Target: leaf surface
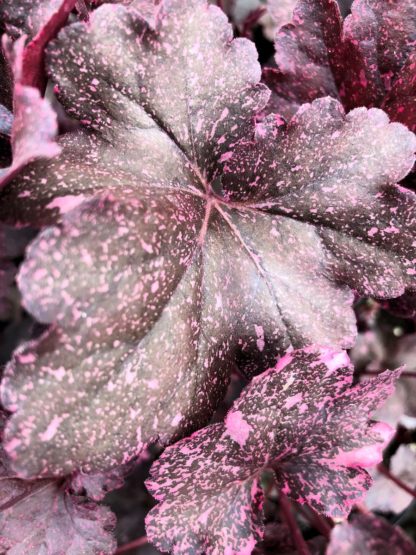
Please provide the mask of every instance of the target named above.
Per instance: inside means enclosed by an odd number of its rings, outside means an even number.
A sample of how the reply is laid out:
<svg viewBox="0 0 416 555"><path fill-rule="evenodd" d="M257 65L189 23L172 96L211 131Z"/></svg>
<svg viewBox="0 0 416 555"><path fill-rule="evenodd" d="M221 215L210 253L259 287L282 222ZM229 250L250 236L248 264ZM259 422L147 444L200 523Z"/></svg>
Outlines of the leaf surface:
<svg viewBox="0 0 416 555"><path fill-rule="evenodd" d="M1 193L0 213L7 221L38 225L50 224L30 247L18 279L25 307L41 322L54 325L39 342L22 347L8 367L2 387L3 403L14 413L6 433L15 468L29 476L66 473L78 469L96 472L127 461L152 439L168 443L207 423L224 393L234 364L249 376L270 367L286 349L314 343L351 347L356 331L351 290L383 298L398 296L415 280L416 248L412 241L416 226L414 194L394 186L413 165L416 140L401 124L390 124L382 111L359 109L346 116L336 100L324 99L307 106L286 127L274 116L255 126L254 116L265 107L269 93L261 83L254 45L245 39L232 40L232 31L222 11L201 0L168 0L161 6L154 30L135 11L120 5L103 5L92 13L89 24L76 23L65 28L48 49L48 70L69 113L80 120L84 129L60 138L62 154L53 161L34 164ZM36 411L41 395L43 412Z"/></svg>
<svg viewBox="0 0 416 555"><path fill-rule="evenodd" d="M372 482L363 467L374 465L380 460L383 446L393 432L389 426L369 420L370 415L392 391L394 382L400 371L386 372L369 382L352 386L353 369L345 352L311 347L289 353L273 368L254 378L234 404L223 423L211 425L169 447L153 465L146 486L159 503L147 516L147 534L160 550L184 554L206 553L249 554L263 535L262 510L264 495L260 486L261 473L268 469L272 470L280 490L299 503L307 503L316 510L334 517L346 516Z"/></svg>

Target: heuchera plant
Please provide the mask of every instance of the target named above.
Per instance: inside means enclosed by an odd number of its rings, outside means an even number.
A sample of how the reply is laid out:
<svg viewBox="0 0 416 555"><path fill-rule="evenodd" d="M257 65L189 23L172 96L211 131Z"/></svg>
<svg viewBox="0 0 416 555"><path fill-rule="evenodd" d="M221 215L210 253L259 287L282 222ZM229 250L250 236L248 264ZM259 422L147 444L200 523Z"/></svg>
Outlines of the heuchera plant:
<svg viewBox="0 0 416 555"><path fill-rule="evenodd" d="M1 386L2 422L0 544L5 553L94 554L116 552L110 509L99 504L108 490L115 489L153 442L165 449L152 468L146 485L158 503L147 516L147 536L160 550L181 554L248 555L263 547L267 504L274 495L282 521L275 526L291 535L295 549L302 555L311 551L295 521L292 507L303 507L330 554L355 552L354 542L370 544L364 519L374 519L375 554L385 546L389 524L364 513L332 529L332 518L345 520L372 484L366 468L378 464L395 430L370 418L391 392L401 370L387 371L369 379L353 380L354 368L344 350L354 346L357 330L353 302L362 297L395 301L412 314L416 289L416 195L402 181L413 170L416 146L415 65L416 9L410 0L356 0L344 22L335 0L299 0L292 21L277 31L275 67L261 70L254 41L233 37L233 29L222 8L204 0L118 1L0 0L0 26L4 32L0 130L3 167L0 174L0 217L3 224L40 231L26 250L17 278L23 308L43 327L30 341L20 344L4 370ZM222 422L207 425L226 394L232 372L249 382ZM295 3L269 4L276 21L286 22ZM260 13L233 28L246 35ZM394 539L404 554L411 542L398 531Z"/></svg>

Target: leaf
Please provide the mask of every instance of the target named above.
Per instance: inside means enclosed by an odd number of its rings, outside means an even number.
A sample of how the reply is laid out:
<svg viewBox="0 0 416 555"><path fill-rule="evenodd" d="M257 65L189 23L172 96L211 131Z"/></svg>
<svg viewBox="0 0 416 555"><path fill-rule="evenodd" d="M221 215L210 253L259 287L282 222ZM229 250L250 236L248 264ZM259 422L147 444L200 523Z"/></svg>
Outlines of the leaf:
<svg viewBox="0 0 416 555"><path fill-rule="evenodd" d="M9 40L4 41L3 47L7 50L14 72L14 116L11 124L9 115L8 121L11 126L12 162L9 167L0 169L0 187L4 185L15 177L26 165L40 158L50 158L59 154L61 149L55 142L57 131L56 116L48 101L42 98L38 90L30 86L26 86L21 83L22 73L22 64L24 48L24 38L13 43Z"/></svg>
<svg viewBox="0 0 416 555"><path fill-rule="evenodd" d="M388 425L367 420L379 404L392 392L394 381L401 371L386 372L367 383L352 387L353 368L345 352L310 347L289 353L273 368L254 378L234 404L223 423L211 425L169 447L153 465L146 486L159 503L147 516L147 535L159 549L183 555L205 553L249 554L263 535L262 510L264 495L260 486L261 475L266 469L273 472L279 489L298 503L307 503L317 511L336 517L344 517L372 482L363 468L380 462L383 445L394 431Z"/></svg>
<svg viewBox="0 0 416 555"><path fill-rule="evenodd" d="M393 186L413 165L416 138L398 124L389 125L382 111L361 109L346 116L336 101L323 100L306 107L286 129L272 119L254 128L252 119L266 104L269 92L259 83L260 73L253 44L243 39L234 40L223 12L201 0L186 3L170 0L163 4L155 32L134 12L122 6L102 6L92 13L89 24L77 23L64 29L48 50L48 69L68 112L83 122L84 130L60 138L62 154L53 161L34 164L1 193L0 213L6 220L35 225L58 224L45 230L30 247L18 278L24 305L40 322L54 324L44 338L21 349L7 368L2 387L3 403L14 413L6 431L8 449L19 472L28 476L102 471L130 459L152 440L168 443L206 424L223 396L234 364L250 376L271 366L285 349L315 343L350 347L356 334L351 288L380 297L399 296L408 283L414 283L415 195Z"/></svg>
<svg viewBox="0 0 416 555"><path fill-rule="evenodd" d="M301 104L322 96L330 95L341 100L347 110L360 106L371 107L376 106L384 108L392 119L404 123L412 130L416 130L415 71L414 39L416 31L416 4L411 0L396 1L382 0L355 0L352 6L352 14L342 22L336 0L299 0L291 23L282 28L276 36L276 62L279 70L266 70L266 80L275 92L274 106L278 106L281 113L287 117L294 113Z"/></svg>
<svg viewBox="0 0 416 555"><path fill-rule="evenodd" d="M368 514L358 514L353 516L351 522L346 522L337 526L332 530L330 542L327 549L327 555L355 555L358 553L369 555L383 555L387 553L393 553L396 555L412 555L416 554L416 547L407 535L397 526L392 526L385 519Z"/></svg>
<svg viewBox="0 0 416 555"><path fill-rule="evenodd" d="M64 480L53 480L25 481L12 474L8 461L2 448L0 454L0 477L2 485L0 496L0 551L12 555L27 555L61 554L72 555L111 555L117 547L112 534L115 524L114 516L108 508L89 501L85 497L68 494Z"/></svg>

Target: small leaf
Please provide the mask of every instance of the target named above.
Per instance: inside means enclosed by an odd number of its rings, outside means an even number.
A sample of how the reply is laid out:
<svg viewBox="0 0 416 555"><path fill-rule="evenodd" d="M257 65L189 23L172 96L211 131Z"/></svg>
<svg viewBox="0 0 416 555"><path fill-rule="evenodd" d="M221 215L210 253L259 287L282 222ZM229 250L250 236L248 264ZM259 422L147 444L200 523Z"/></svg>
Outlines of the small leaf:
<svg viewBox="0 0 416 555"><path fill-rule="evenodd" d="M41 555L47 554L86 555L111 555L117 546L111 533L115 526L114 516L108 508L89 501L85 497L68 494L64 480L52 480L24 481L13 474L2 448L0 454L0 477L2 486L0 496L0 551L12 555ZM4 413L1 418L4 423Z"/></svg>
<svg viewBox="0 0 416 555"><path fill-rule="evenodd" d="M183 555L205 553L249 554L263 534L262 511L264 496L259 483L263 471L272 470L280 490L299 503L307 503L317 511L336 517L345 517L372 482L363 468L380 462L383 447L394 432L388 425L369 421L369 417L392 391L394 382L401 371L385 372L369 382L352 386L353 368L345 352L310 347L303 350L293 351L280 360L276 367L253 379L230 410L223 424L211 425L168 448L153 465L147 487L159 503L147 516L147 534L159 549Z"/></svg>
<svg viewBox="0 0 416 555"><path fill-rule="evenodd" d="M367 555L384 555L387 553L394 553L394 555L416 555L416 547L408 536L397 526L392 526L385 519L368 514L357 514L352 517L351 521L338 525L332 530L330 542L326 551L327 555L355 555L359 553L364 553Z"/></svg>
<svg viewBox="0 0 416 555"><path fill-rule="evenodd" d="M14 43L10 40L4 40L3 44L14 71L14 87L13 91L14 105L14 114L11 122L11 114L2 121L8 122L11 127L12 162L9 167L0 169L0 186L3 186L10 181L26 166L35 160L43 158L48 159L58 155L61 151L55 140L58 131L55 113L47 100L43 99L37 89L22 84L22 69L24 50L24 37Z"/></svg>

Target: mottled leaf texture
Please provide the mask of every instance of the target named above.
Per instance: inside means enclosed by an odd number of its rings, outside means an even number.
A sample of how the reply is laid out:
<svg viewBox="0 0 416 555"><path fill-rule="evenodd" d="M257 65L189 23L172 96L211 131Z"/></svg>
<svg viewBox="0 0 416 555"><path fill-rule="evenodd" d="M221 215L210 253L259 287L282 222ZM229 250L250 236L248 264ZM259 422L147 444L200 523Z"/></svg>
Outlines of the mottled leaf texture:
<svg viewBox="0 0 416 555"><path fill-rule="evenodd" d="M301 104L322 96L330 95L341 100L347 110L360 106L372 107L376 106L384 108L393 120L402 122L412 129L416 129L416 60L414 50L416 35L416 3L412 0L355 0L352 7L352 13L343 23L335 0L300 0L297 5L292 22L280 30L276 37L276 60L279 70L266 71L266 80L277 94L273 104L287 117L294 113Z"/></svg>
<svg viewBox="0 0 416 555"><path fill-rule="evenodd" d="M353 516L350 522L345 522L337 526L332 530L330 542L327 548L326 555L387 555L391 554L398 555L416 555L416 547L409 537L397 526L392 526L385 519L368 514L358 514Z"/></svg>
<svg viewBox="0 0 416 555"><path fill-rule="evenodd" d="M0 501L0 550L1 554L17 555L111 555L117 547L112 534L115 524L115 517L107 507L100 506L80 495L72 495L67 491L65 481L49 479L34 481L25 481L15 476L9 466L9 462L2 448L0 454L0 478L1 482ZM1 414L2 424L5 416Z"/></svg>
<svg viewBox="0 0 416 555"><path fill-rule="evenodd" d="M221 10L201 0L166 0L160 8L154 30L133 10L120 5L105 5L92 12L89 24L77 23L66 27L48 49L48 70L67 112L81 121L84 130L61 137L62 154L53 161L34 164L1 192L0 213L9 222L24 224L51 224L29 248L18 279L25 307L41 322L54 324L40 341L21 347L7 368L2 387L3 403L14 413L6 430L7 447L17 471L28 476L68 473L80 467L85 472L100 471L128 460L151 440L172 441L206 423L226 390L230 368L236 363L247 375L267 369L289 347L297 348L313 343L351 347L356 331L351 289L381 297L398 296L415 278L415 195L393 185L413 166L416 138L400 124L390 124L382 111L359 109L346 116L336 100L321 100L309 105L286 127L273 117L254 128L253 118L267 103L269 92L261 83L254 45L245 39L232 40L232 30Z"/></svg>
<svg viewBox="0 0 416 555"><path fill-rule="evenodd" d="M263 534L262 509L264 497L259 483L262 471L273 470L279 489L299 503L307 503L318 511L336 517L346 516L352 505L370 485L370 477L363 468L377 463L381 458L381 449L393 431L388 425L367 420L377 407L392 391L394 382L400 371L387 371L370 382L352 387L353 368L345 352L312 347L287 353L278 364L253 380L233 405L223 424L211 425L169 447L153 465L146 485L159 503L149 514L147 520L147 534L160 550L183 554L249 554Z"/></svg>
<svg viewBox="0 0 416 555"><path fill-rule="evenodd" d="M40 158L51 158L59 154L61 149L55 142L57 131L57 123L55 113L47 100L42 98L38 90L32 87L26 86L21 83L22 75L22 60L24 45L24 37L13 43L9 41L4 41L4 47L8 52L14 71L14 117L11 122L11 114L2 117L2 129L6 124L11 125L12 162L9 167L0 169L0 186L4 186L9 181L22 169L31 162Z"/></svg>

